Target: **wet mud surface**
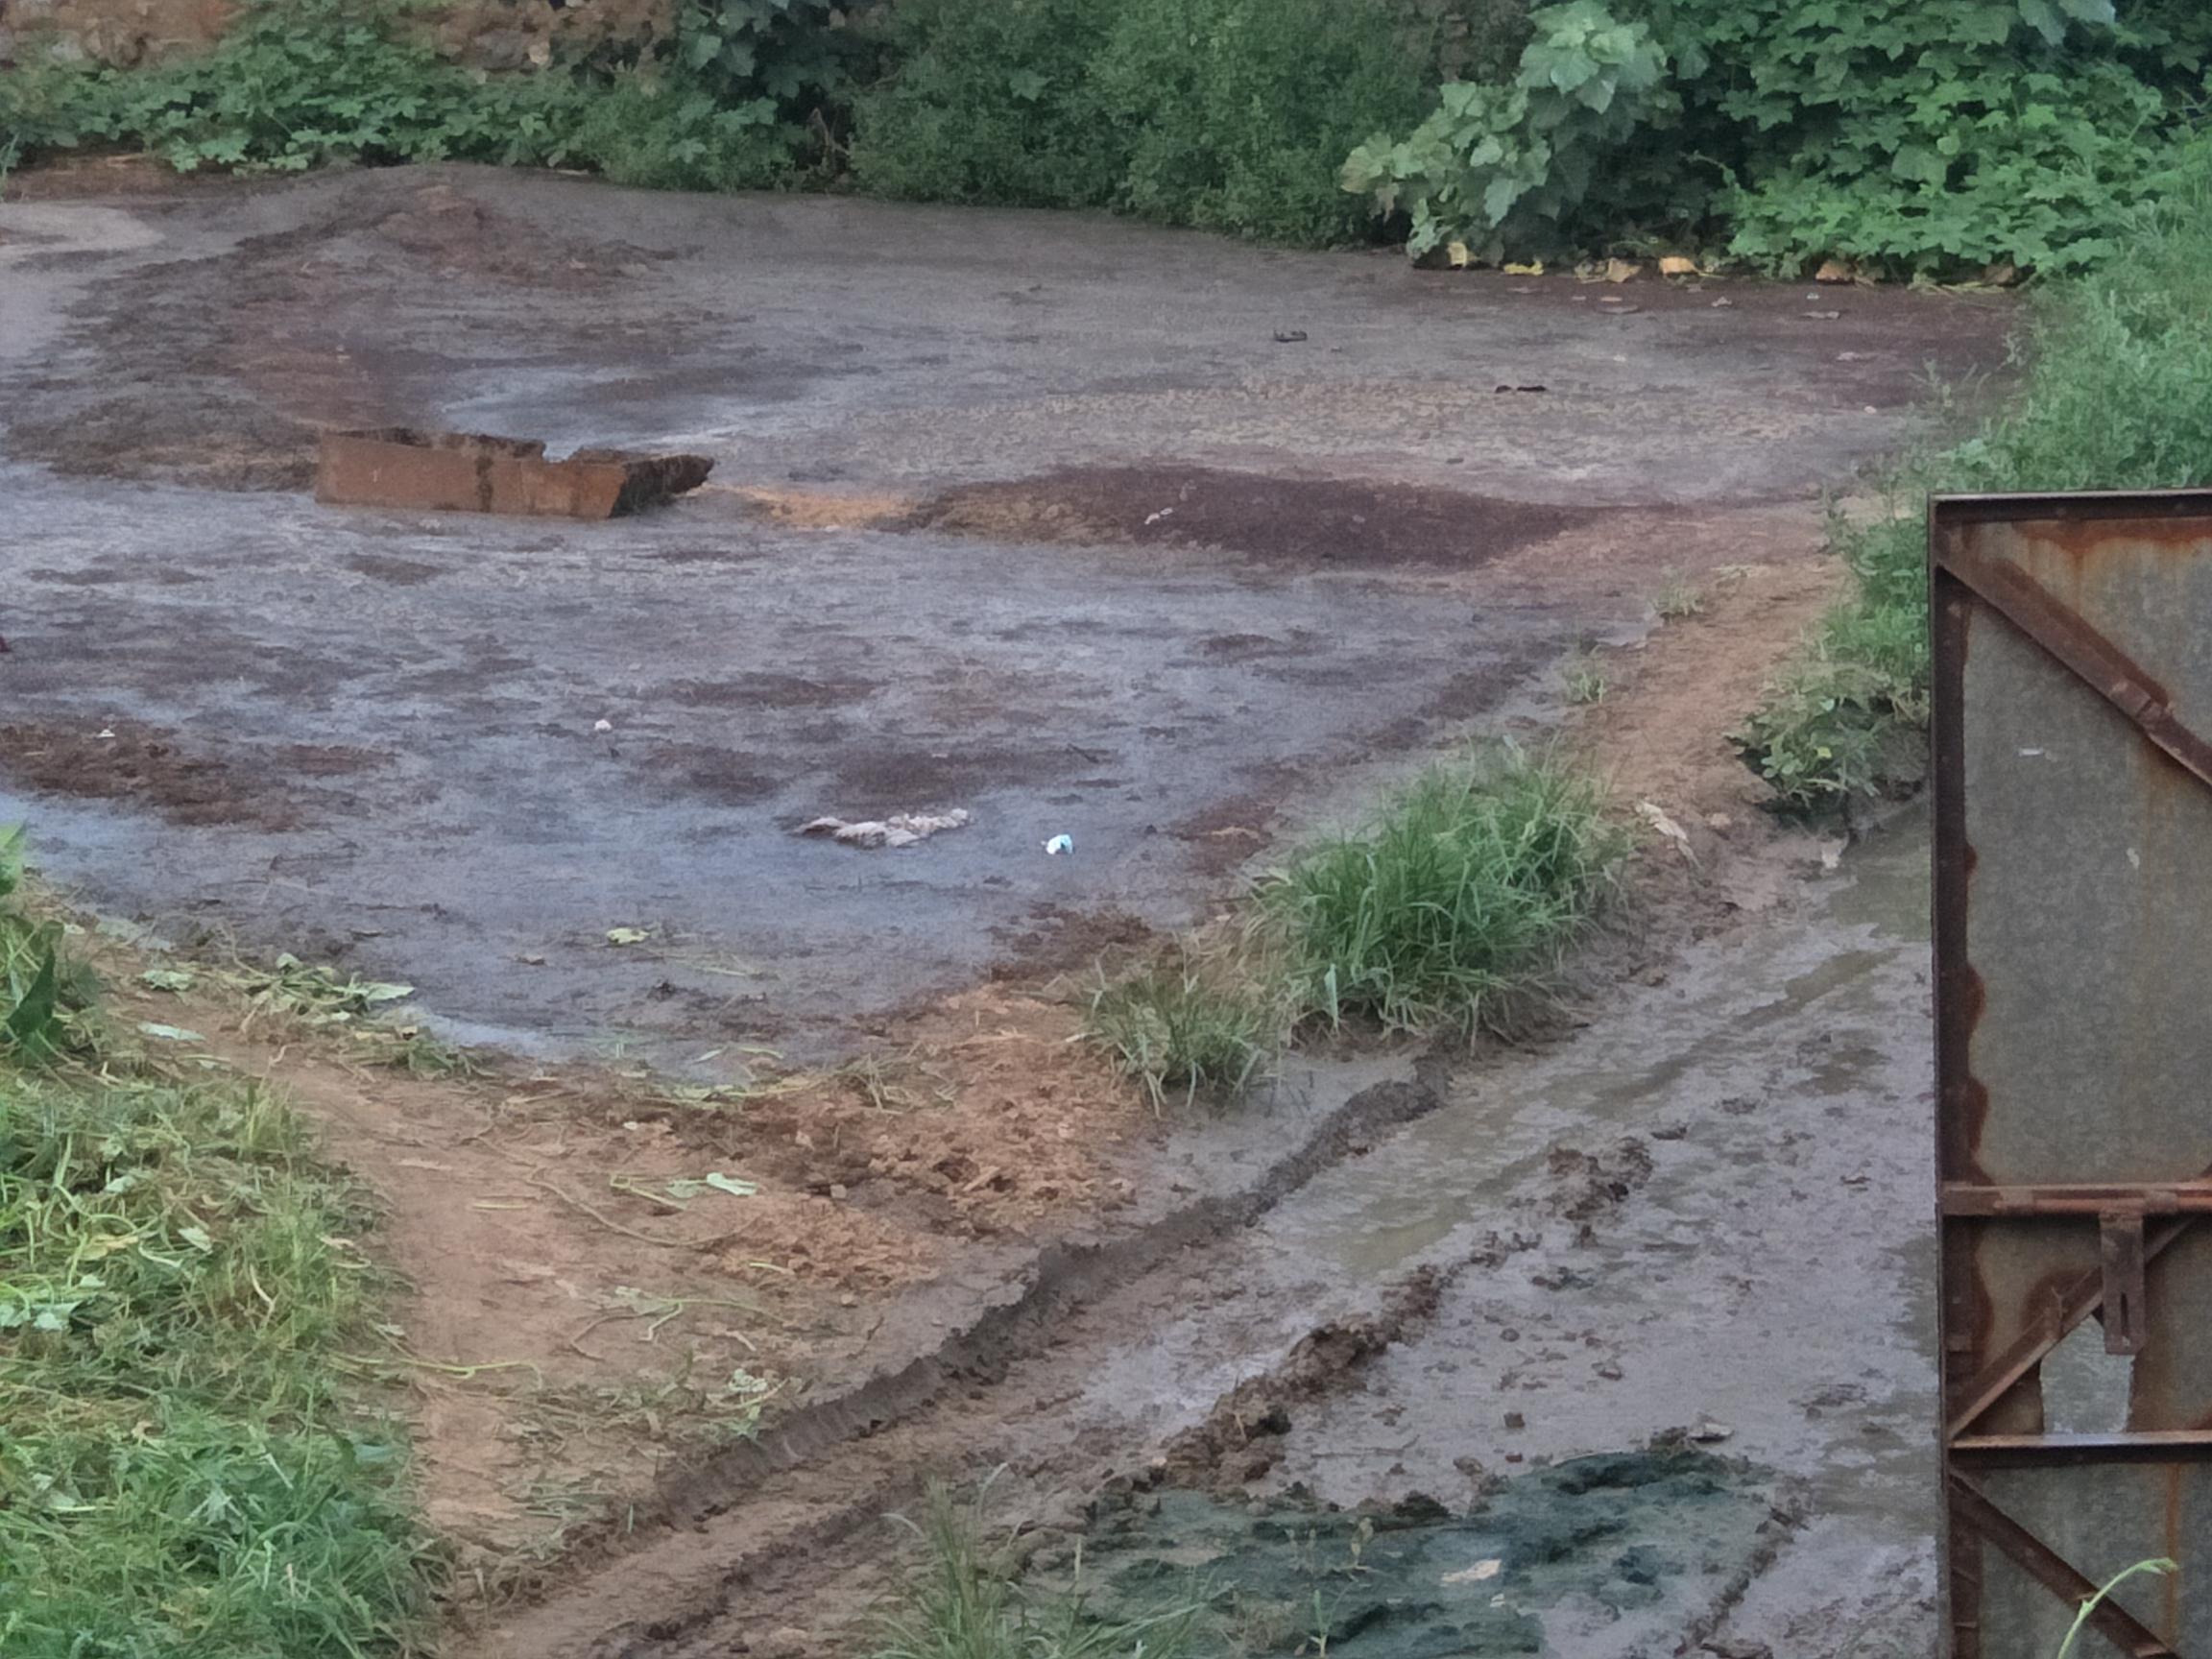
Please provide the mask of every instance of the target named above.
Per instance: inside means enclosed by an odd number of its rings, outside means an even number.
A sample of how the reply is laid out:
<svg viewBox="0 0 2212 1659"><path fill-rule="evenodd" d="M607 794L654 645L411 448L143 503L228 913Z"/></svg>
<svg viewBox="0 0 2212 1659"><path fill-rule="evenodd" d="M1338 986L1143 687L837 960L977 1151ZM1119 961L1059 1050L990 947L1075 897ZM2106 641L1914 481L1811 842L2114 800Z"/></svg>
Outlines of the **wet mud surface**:
<svg viewBox="0 0 2212 1659"><path fill-rule="evenodd" d="M989 972L1040 913L1120 915L1155 930L1188 925L1323 800L1469 732L1534 709L1552 663L1582 639L1634 634L1667 571L1815 556L1817 492L1907 429L1902 398L1932 356L1961 369L1994 359L2005 315L1936 297L1854 291L1815 323L1796 293L1633 285L1631 315L1571 281L1454 280L1385 257L1284 254L1084 218L917 210L835 201L654 197L552 179L445 167L0 206L1 488L8 493L0 697L47 757L126 727L163 734L132 772L89 751L73 780L18 742L0 750L0 815L30 819L51 871L103 905L162 923L217 922L253 950L347 941L363 971L416 982L456 1036L544 1051L615 1050L675 1063L737 1039L834 1055L909 998ZM296 493L319 428L391 422L709 453L730 487L620 525L577 526L321 510ZM974 824L905 852L863 854L791 834L809 818L955 809ZM332 750L389 757L340 781L282 758ZM647 929L685 962L652 962L607 948L612 927ZM841 493L852 513L803 509L805 492Z"/></svg>
<svg viewBox="0 0 2212 1659"><path fill-rule="evenodd" d="M1595 1507L1621 1527L1566 1528L1553 1580L1526 1567L1541 1551L1503 1536L1452 1570L1499 1560L1497 1594L1542 1624L1535 1647L1518 1623L1438 1640L1584 1658L1714 1649L1815 1656L1934 1652L1935 1381L1931 1348L1925 832L1909 823L1847 860L1842 874L1651 966L1600 1021L1530 1049L1458 1065L1411 1118L1358 1136L1247 1228L1202 1240L1058 1310L1039 1344L970 1357L955 1385L781 1472L754 1470L698 1520L590 1570L464 1650L704 1659L782 1628L795 1654L854 1652L888 1577L886 1514L916 1503L925 1476L987 1477L999 1520L1028 1538L1042 1581L1118 1536L1134 1538L1127 1595L1176 1588L1184 1570L1227 1561L1277 1595L1329 1559L1284 1544L1301 1532L1343 1546L1401 1503L1440 1526L1501 1529L1526 1493L1563 1517L1559 1481L1597 1457L1624 1472L1726 1464L1718 1488L1639 1477Z"/></svg>
<svg viewBox="0 0 2212 1659"><path fill-rule="evenodd" d="M589 1089L519 1121L497 1097L393 1103L323 1079L364 1169L399 1198L423 1339L459 1363L575 1337L578 1385L651 1373L539 1265L615 1299L673 1249L691 1273L788 1282L758 1362L790 1382L789 1433L660 1468L643 1508L611 1477L572 1558L514 1568L454 1633L457 1654L850 1653L890 1569L883 1519L936 1475L988 1472L1046 1574L1081 1539L1110 1561L1115 1596L1206 1561L1256 1587L1224 1638L1265 1649L1301 1596L1334 1652L1662 1653L1713 1637L1819 1658L1926 1647L1934 1493L1927 1262L1924 841L1910 828L1824 878L1805 845L1774 854L1722 733L1828 591L1815 493L1903 436L1925 368L1995 362L2005 315L1940 297L1732 285L1589 287L1410 271L1393 257L1272 253L1099 221L806 201L647 197L562 180L439 168L0 206L0 822L28 819L46 868L103 911L413 982L451 1036L729 1079L759 1050L873 1062L810 1077L728 1130ZM1659 945L1613 940L1600 962L1628 976L1517 1054L1310 1056L1252 1114L1147 1133L1041 984L1205 917L1286 840L1358 813L1379 784L1462 737L1554 721L1560 661L1596 644L1636 696L1581 713L1623 790L1683 816L1697 863L1649 868ZM596 526L321 510L296 492L317 429L392 422L709 453L718 484L659 515ZM514 1403L453 1389L422 1412L441 1526L494 1533L523 1504ZM747 1236L598 1183L686 1180L710 1160L762 1175ZM862 852L794 833L809 818L958 809L974 821L902 852ZM1648 600L1675 573L1711 593L1713 616L1652 633ZM472 1198L517 1151L531 1166L493 1214ZM580 1193L633 1232L580 1232Z"/></svg>
<svg viewBox="0 0 2212 1659"><path fill-rule="evenodd" d="M1462 1513L1424 1497L1347 1510L1293 1496L1257 1505L1171 1489L1109 1498L1082 1539L1082 1581L1090 1610L1105 1618L1140 1620L1178 1596L1204 1605L1192 1628L1196 1650L1229 1659L1303 1650L1366 1659L1488 1659L1503 1655L1628 1650L1641 1640L1671 1646L1720 1594L1755 1575L1787 1533L1774 1483L1744 1464L1682 1449L1592 1455L1499 1483Z"/></svg>

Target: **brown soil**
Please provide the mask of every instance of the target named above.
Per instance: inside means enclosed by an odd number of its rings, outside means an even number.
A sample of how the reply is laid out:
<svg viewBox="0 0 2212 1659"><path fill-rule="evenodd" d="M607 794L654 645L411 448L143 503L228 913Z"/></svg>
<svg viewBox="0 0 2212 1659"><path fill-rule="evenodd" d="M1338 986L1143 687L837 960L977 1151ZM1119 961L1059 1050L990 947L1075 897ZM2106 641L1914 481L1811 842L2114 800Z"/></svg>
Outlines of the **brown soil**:
<svg viewBox="0 0 2212 1659"><path fill-rule="evenodd" d="M1006 936L1010 958L993 970L994 980L1022 980L1041 974L1082 973L1113 964L1157 944L1158 933L1142 919L1120 909L1075 910L1048 902L1033 906L1027 926Z"/></svg>
<svg viewBox="0 0 2212 1659"><path fill-rule="evenodd" d="M1006 988L978 989L903 1022L878 1055L830 1073L794 1075L737 1099L703 1096L589 1072L414 1077L375 1063L376 1051L251 1010L210 974L182 998L140 990L132 954L108 944L101 961L117 1018L187 1024L228 1065L274 1081L323 1129L330 1154L373 1190L386 1217L378 1252L406 1285L393 1317L402 1334L386 1374L410 1399L427 1515L457 1551L463 1600L492 1587L525 1589L577 1524L591 1523L726 1440L755 1404L774 1422L861 1354L894 1304L958 1266L963 1240L1018 1238L1122 1205L1130 1189L1114 1171L1118 1153L1152 1123L1126 1082L1076 1042L1071 1010ZM696 1185L712 1172L755 1186L745 1196Z"/></svg>
<svg viewBox="0 0 2212 1659"><path fill-rule="evenodd" d="M818 680L786 673L754 672L715 681L687 680L669 683L654 690L653 699L690 708L787 709L835 707L868 697L877 687L865 682Z"/></svg>
<svg viewBox="0 0 2212 1659"><path fill-rule="evenodd" d="M1501 500L1458 492L1363 481L1297 479L1171 465L1150 467L1073 468L1017 482L970 485L950 492L917 509L904 525L998 541L1220 547L1272 564L1345 567L1420 565L1468 568L1598 518L1598 511Z"/></svg>
<svg viewBox="0 0 2212 1659"><path fill-rule="evenodd" d="M21 722L0 727L0 768L28 788L82 799L128 802L149 807L179 826L241 825L276 831L296 826L305 805L339 805L343 798L326 792L301 793L288 780L345 776L385 763L386 757L369 751L334 746L287 745L252 754L252 759L219 758L176 733L121 720L97 732Z"/></svg>
<svg viewBox="0 0 2212 1659"><path fill-rule="evenodd" d="M1797 560L1719 567L1702 580L1702 611L1663 624L1633 648L1595 650L1588 664L1606 679L1604 697L1580 710L1574 727L1624 807L1649 802L1685 831L1690 858L1654 831L1652 873L1664 886L1740 909L1764 909L1794 880L1785 863L1765 855L1788 832L1765 807L1771 793L1743 762L1729 736L1840 591L1842 573L1833 561Z"/></svg>
<svg viewBox="0 0 2212 1659"><path fill-rule="evenodd" d="M196 190L203 193L235 187L235 181L218 174L180 174L150 154L57 156L16 169L7 177L0 201L86 200L124 196L136 197L171 196Z"/></svg>

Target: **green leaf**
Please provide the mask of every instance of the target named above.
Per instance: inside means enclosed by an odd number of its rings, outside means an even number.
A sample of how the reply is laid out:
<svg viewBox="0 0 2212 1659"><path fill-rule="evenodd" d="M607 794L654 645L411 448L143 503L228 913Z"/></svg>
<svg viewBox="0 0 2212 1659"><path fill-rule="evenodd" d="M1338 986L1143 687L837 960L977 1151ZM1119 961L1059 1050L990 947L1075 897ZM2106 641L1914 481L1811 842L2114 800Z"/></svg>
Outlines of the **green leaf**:
<svg viewBox="0 0 2212 1659"><path fill-rule="evenodd" d="M20 884L24 872L27 842L27 829L19 824L0 829L0 898L10 897Z"/></svg>
<svg viewBox="0 0 2212 1659"><path fill-rule="evenodd" d="M49 938L31 982L5 1022L0 1022L0 1038L10 1046L28 1053L40 1053L52 1047L58 1020L59 976L57 949Z"/></svg>

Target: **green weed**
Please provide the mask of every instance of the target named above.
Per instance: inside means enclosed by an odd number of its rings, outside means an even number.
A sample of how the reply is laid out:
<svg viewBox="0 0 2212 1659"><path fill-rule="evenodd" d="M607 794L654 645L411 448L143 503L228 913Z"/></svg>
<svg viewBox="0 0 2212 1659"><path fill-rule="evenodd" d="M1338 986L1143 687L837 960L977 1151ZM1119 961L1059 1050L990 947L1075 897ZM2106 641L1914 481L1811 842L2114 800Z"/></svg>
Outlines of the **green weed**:
<svg viewBox="0 0 2212 1659"><path fill-rule="evenodd" d="M1235 1096L1262 1077L1283 1043L1287 1023L1280 995L1270 990L1267 975L1235 960L1204 957L1185 947L1172 957L1096 987L1085 1014L1085 1035L1143 1087L1157 1110L1178 1095L1186 1105L1201 1094Z"/></svg>
<svg viewBox="0 0 2212 1659"><path fill-rule="evenodd" d="M1402 137L1387 127L1349 154L1342 185L1407 223L1410 252L1488 260L1708 240L1761 267L1792 274L1838 254L1893 274L1973 274L1999 260L2050 273L2098 267L2121 253L2116 230L2131 208L2157 196L2160 167L2199 118L2203 70L2212 53L2212 14L2165 0L1879 0L1839 8L1785 0L1571 0L1536 9L1518 68L1446 83L1430 116Z"/></svg>
<svg viewBox="0 0 2212 1659"><path fill-rule="evenodd" d="M46 1042L0 1042L0 1650L28 1659L184 1654L239 1659L280 1653L351 1658L420 1651L428 1627L425 1546L412 1514L398 1438L342 1385L343 1355L370 1336L376 1279L357 1241L370 1217L314 1159L296 1117L266 1086L217 1070L182 1082L104 1038L91 1014L89 975L65 961L59 923L34 924L21 910L22 839L0 835L0 977L33 955L40 962L29 999L14 992L12 1024L43 999Z"/></svg>
<svg viewBox="0 0 2212 1659"><path fill-rule="evenodd" d="M62 923L27 914L17 902L25 874L26 831L20 827L0 827L0 1059L21 1064L50 1060L65 1052L86 1049L92 1041L90 1011L96 986L90 971L69 955Z"/></svg>
<svg viewBox="0 0 2212 1659"><path fill-rule="evenodd" d="M1310 848L1258 890L1262 910L1281 931L1294 966L1300 1003L1310 1017L1333 1026L1348 1019L1371 1019L1391 1029L1478 1025L1508 996L1539 986L1603 902L1631 843L1605 813L1599 785L1563 761L1508 748L1468 764L1438 766L1392 799L1370 827Z"/></svg>
<svg viewBox="0 0 2212 1659"><path fill-rule="evenodd" d="M929 1484L920 1521L894 1516L922 1544L924 1561L878 1614L869 1659L1178 1659L1190 1650L1190 1633L1199 1608L1191 1604L1169 1605L1149 1617L1133 1621L1098 1621L1087 1615L1080 1592L1049 1599L1026 1593L1014 1582L1011 1562L989 1545L983 1503L988 1487L964 1503L939 1482Z"/></svg>
<svg viewBox="0 0 2212 1659"><path fill-rule="evenodd" d="M425 1630L424 1547L409 1509L400 1442L340 1387L335 1358L365 1335L375 1280L355 1240L367 1217L314 1162L289 1111L261 1086L223 1075L185 1085L147 1078L8 1072L0 1064L0 1640L10 1654L349 1655L416 1651Z"/></svg>
<svg viewBox="0 0 2212 1659"><path fill-rule="evenodd" d="M1602 702L1609 688L1606 675L1594 657L1587 654L1578 654L1568 662L1563 677L1563 687L1569 702L1579 705L1595 705Z"/></svg>
<svg viewBox="0 0 2212 1659"><path fill-rule="evenodd" d="M2057 1652L2056 1659L2070 1659L2097 1608L2106 1600L2121 1584L2132 1577L2145 1575L2170 1575L2179 1572L2177 1564L2170 1558L2158 1557L2138 1562L2125 1569L2105 1582L2080 1608Z"/></svg>
<svg viewBox="0 0 2212 1659"><path fill-rule="evenodd" d="M1662 586L1651 602L1654 614L1663 621L1684 619L1703 613L1705 601L1703 591L1680 572L1670 570L1665 575Z"/></svg>
<svg viewBox="0 0 2212 1659"><path fill-rule="evenodd" d="M2015 397L1962 442L1910 457L1886 479L1884 510L1868 522L1834 524L1831 538L1852 569L1853 589L1737 735L1738 747L1790 810L1808 811L1916 781L1921 768L1929 692L1925 503L1929 493L2180 488L2212 482L2212 145L2200 145L2176 180L2172 205L2139 221L2128 261L2046 291L2015 349L2025 373Z"/></svg>

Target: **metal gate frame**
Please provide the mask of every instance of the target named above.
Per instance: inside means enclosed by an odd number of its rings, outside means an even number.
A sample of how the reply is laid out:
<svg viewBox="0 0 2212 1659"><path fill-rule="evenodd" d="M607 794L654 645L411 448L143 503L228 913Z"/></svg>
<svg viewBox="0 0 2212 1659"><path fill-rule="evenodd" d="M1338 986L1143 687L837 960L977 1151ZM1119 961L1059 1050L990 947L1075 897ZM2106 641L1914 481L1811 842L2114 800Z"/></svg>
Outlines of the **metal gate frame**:
<svg viewBox="0 0 2212 1659"><path fill-rule="evenodd" d="M1955 1659L2026 1659L2012 1652L1985 1651L1984 1551L1992 1549L2073 1608L2086 1602L2098 1587L2076 1564L2001 1506L1984 1487L1986 1470L2060 1470L2117 1464L2191 1464L2212 1459L2212 1419L2137 1428L2131 1395L2128 1432L2043 1433L2040 1366L2068 1334L2095 1317L2108 1354L2141 1354L2152 1328L2145 1271L2212 1210L2212 1169L2181 1169L2175 1181L2008 1185L1992 1180L1978 1162L1977 1148L1992 1101L1974 1072L1968 1046L1984 1011L1984 980L1969 957L1969 879L1975 864L1967 814L1967 648L1970 627L2006 626L2031 641L2127 721L2140 740L2196 783L2212 790L2212 743L2178 718L2165 685L2052 589L2001 551L2008 536L2042 536L2092 560L2101 537L2137 546L2193 541L2212 561L2212 490L2143 493L1936 497L1929 510L1933 663L1934 908L1942 1465L1949 1650ZM2010 1340L1996 1341L1981 1247L1993 1224L2069 1223L2077 1250L2094 1220L2098 1251L2016 1302ZM2180 1648L2110 1599L2093 1612L2090 1624L2133 1659L2178 1659ZM2170 1499L2166 1533L2177 1545L2178 1499ZM2039 1431L2007 1432L2028 1419Z"/></svg>

